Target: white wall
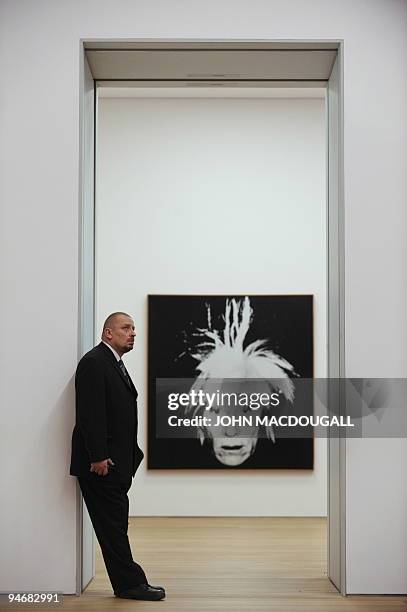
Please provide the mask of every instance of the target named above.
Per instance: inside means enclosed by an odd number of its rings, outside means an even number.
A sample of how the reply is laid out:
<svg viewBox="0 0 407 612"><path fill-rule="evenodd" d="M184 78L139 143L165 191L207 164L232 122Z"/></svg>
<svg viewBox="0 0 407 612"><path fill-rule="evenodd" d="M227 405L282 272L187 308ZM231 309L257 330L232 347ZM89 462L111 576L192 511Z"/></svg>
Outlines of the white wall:
<svg viewBox="0 0 407 612"><path fill-rule="evenodd" d="M125 358L139 389L140 441L143 448L147 449L147 295L151 293L186 294L257 294L302 293L315 295L315 375L326 376L326 208L325 99L159 98L136 99L100 99L98 111L98 137L96 222L96 323L99 333L104 320L111 311L126 309L135 317L138 335L136 349ZM315 471L218 472L152 471L143 463L131 493L131 513L135 515L213 515L326 516L326 440L317 439L315 443Z"/></svg>
<svg viewBox="0 0 407 612"><path fill-rule="evenodd" d="M79 37L135 38L140 37L173 38L344 39L346 272L346 358L348 375L406 376L407 366L406 276L407 236L407 177L405 170L407 86L407 4L402 0L309 0L305 5L303 0L123 0L120 5L112 0L75 0L63 3L50 0L3 0L0 6L0 65L2 78L0 128L2 159L0 180L1 212L1 345L2 465L8 465L2 472L2 559L0 590L40 588L75 591L75 506L74 481L67 476L70 430L73 423L73 402L71 380L77 358L78 216L78 154ZM398 457L386 451L385 442L352 443L347 462L347 576L349 592L407 592L407 571L405 473L406 442L402 440Z"/></svg>

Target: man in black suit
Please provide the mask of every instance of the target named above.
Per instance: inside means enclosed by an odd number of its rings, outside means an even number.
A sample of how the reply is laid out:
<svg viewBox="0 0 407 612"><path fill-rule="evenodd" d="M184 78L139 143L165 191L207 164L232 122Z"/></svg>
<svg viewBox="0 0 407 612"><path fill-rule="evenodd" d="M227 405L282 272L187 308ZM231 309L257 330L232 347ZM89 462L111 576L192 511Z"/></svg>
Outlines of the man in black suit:
<svg viewBox="0 0 407 612"><path fill-rule="evenodd" d="M76 398L76 422L72 436L72 449L70 474L77 477L104 559L106 567L115 595L123 598L147 600L160 600L166 596L163 588L149 585L144 570L133 560L127 534L129 504L127 494L136 471L144 456L137 443L137 392L121 358L126 353L133 349L136 332L132 318L122 311L110 315L104 324L101 343L83 356L78 365L75 378Z"/></svg>

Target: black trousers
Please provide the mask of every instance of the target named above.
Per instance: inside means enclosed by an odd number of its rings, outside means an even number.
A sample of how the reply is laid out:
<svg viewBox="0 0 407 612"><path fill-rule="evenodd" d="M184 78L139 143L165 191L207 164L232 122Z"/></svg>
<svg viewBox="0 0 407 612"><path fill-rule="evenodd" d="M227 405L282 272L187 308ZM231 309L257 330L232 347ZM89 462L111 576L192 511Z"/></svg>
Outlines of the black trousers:
<svg viewBox="0 0 407 612"><path fill-rule="evenodd" d="M114 593L118 594L125 590L147 582L146 576L142 568L133 559L128 538L128 523L129 503L127 494L131 484L131 479L123 483L116 483L105 481L103 476L92 479L78 477L78 481L101 549L106 567Z"/></svg>

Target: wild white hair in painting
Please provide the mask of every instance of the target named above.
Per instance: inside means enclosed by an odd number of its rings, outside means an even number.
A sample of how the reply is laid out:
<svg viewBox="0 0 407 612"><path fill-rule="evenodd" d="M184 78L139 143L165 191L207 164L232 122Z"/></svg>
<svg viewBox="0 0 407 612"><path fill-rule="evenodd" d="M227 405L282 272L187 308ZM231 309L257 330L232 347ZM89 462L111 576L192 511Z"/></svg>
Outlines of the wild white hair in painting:
<svg viewBox="0 0 407 612"><path fill-rule="evenodd" d="M203 338L191 356L199 363L195 366L198 375L190 391L205 393L210 389L213 394L214 386L211 382L214 378L223 388L233 386L231 379L263 379L255 387L269 393L277 392L283 395L289 402L293 402L295 393L293 380L294 368L288 361L267 347L269 339L258 339L244 347L244 343L252 322L253 312L249 297L226 299L223 329L213 329L210 305L207 306L207 328L197 328L197 334ZM218 461L231 467L242 464L254 453L259 435L259 426L255 424L239 426L239 418L223 419L233 423L223 426L197 427L197 435L203 445L205 438L211 441L214 454ZM241 406L237 403L231 405L215 404L211 408L211 412L227 417L240 417L248 412L247 406ZM272 425L266 425L266 436L275 442ZM186 412L193 411L194 415L202 409L202 405L186 407ZM262 413L267 412L271 409L262 407Z"/></svg>

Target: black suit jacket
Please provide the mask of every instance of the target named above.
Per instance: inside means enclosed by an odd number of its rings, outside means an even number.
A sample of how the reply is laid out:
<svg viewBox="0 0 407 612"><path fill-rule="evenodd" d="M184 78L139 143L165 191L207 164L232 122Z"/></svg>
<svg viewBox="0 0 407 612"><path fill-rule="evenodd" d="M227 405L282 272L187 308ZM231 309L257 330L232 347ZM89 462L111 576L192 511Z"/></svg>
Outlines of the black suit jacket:
<svg viewBox="0 0 407 612"><path fill-rule="evenodd" d="M128 383L119 366L115 357L110 348L102 342L83 356L78 365L75 379L76 401L76 422L72 436L72 447L70 471L71 475L95 479L106 479L116 481L129 479L134 475L144 456L137 443L137 392L130 378ZM90 471L90 463L111 458L115 465L109 468L109 474L103 478Z"/></svg>

